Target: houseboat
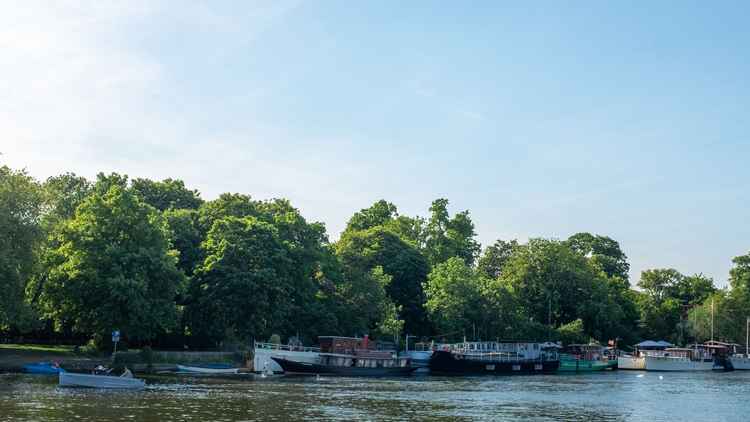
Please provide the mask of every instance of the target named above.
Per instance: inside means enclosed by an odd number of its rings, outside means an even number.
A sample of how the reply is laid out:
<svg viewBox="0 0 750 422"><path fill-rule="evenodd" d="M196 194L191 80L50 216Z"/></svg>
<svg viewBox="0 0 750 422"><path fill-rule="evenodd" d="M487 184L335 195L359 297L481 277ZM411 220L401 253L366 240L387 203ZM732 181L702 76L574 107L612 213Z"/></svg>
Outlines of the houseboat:
<svg viewBox="0 0 750 422"><path fill-rule="evenodd" d="M362 338L328 336L319 338L320 349L318 362L312 363L294 360L281 357L271 357L287 374L321 375L362 376L387 376L408 375L419 368L411 365L408 358L398 357L394 347L384 347L383 344L370 341L367 335Z"/></svg>
<svg viewBox="0 0 750 422"><path fill-rule="evenodd" d="M617 360L610 359L607 353L607 348L598 344L571 344L566 347L565 353L560 353L560 365L557 372L589 372L605 370L616 366Z"/></svg>
<svg viewBox="0 0 750 422"><path fill-rule="evenodd" d="M408 337L404 351L399 352L398 356L404 358L410 359L412 366L417 367L417 372L429 372L429 362L435 347L434 342L426 343L428 342L418 342L413 345L411 349L409 348Z"/></svg>
<svg viewBox="0 0 750 422"><path fill-rule="evenodd" d="M673 344L662 340L658 341L647 340L637 344L634 346L634 350L632 354L622 354L617 357L617 365L618 369L631 370L646 370L645 361L646 355L659 356L663 355L666 348L673 347L675 346Z"/></svg>
<svg viewBox="0 0 750 422"><path fill-rule="evenodd" d="M429 363L431 373L447 375L488 374L514 374L551 373L556 371L559 367L560 363L558 351L560 346L554 343L516 342L465 342L455 344L443 345L434 351Z"/></svg>
<svg viewBox="0 0 750 422"><path fill-rule="evenodd" d="M727 349L724 345L708 344L692 345L694 346L689 348L680 348L674 347L665 349L661 355L645 355L645 369L648 371L700 371L723 370L732 370L731 362L727 357Z"/></svg>

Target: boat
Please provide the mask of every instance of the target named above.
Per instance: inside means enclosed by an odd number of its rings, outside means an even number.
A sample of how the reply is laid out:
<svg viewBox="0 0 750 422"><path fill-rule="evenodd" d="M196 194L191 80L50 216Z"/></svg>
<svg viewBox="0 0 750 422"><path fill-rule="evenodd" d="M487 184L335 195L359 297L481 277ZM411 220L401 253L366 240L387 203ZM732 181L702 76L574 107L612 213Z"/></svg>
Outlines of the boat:
<svg viewBox="0 0 750 422"><path fill-rule="evenodd" d="M348 376L390 376L407 375L419 368L411 365L409 358L398 357L393 344L372 342L367 335L362 338L333 336L319 336L320 351L315 362L311 362L284 357L272 356L272 360L281 367L285 374L322 374Z"/></svg>
<svg viewBox="0 0 750 422"><path fill-rule="evenodd" d="M197 366L179 365L178 363L177 367L178 371L183 373L202 374L236 374L239 372L239 368L227 367L223 365L207 365Z"/></svg>
<svg viewBox="0 0 750 422"><path fill-rule="evenodd" d="M482 342L466 342L450 345L443 345L433 353L429 365L431 373L444 375L515 374L550 373L557 371L560 365L558 350L560 346L554 343Z"/></svg>
<svg viewBox="0 0 750 422"><path fill-rule="evenodd" d="M374 358L365 358L346 355L332 355L322 354L321 358L323 363L318 363L297 362L277 357L271 357L287 374L310 375L364 376L374 377L387 376L402 376L410 374L419 368L408 364L408 359L393 358L389 357L384 359Z"/></svg>
<svg viewBox="0 0 750 422"><path fill-rule="evenodd" d="M54 375L60 373L62 370L58 364L53 362L38 362L36 363L27 364L23 366L23 371L26 373L33 374Z"/></svg>
<svg viewBox="0 0 750 422"><path fill-rule="evenodd" d="M145 388L145 381L141 379L123 376L101 375L96 375L76 373L61 371L59 374L59 385L63 387L78 387L108 389L120 389L139 390Z"/></svg>
<svg viewBox="0 0 750 422"><path fill-rule="evenodd" d="M280 374L284 372L281 366L272 359L272 357L278 357L297 362L315 363L319 363L320 359L319 355L320 351L320 347L309 347L303 346L300 341L292 340L287 344L283 344L263 342L254 342L253 370L255 373L272 374Z"/></svg>
<svg viewBox="0 0 750 422"><path fill-rule="evenodd" d="M415 343L412 349L409 349L408 336L405 345L405 350L398 353L398 356L404 358L410 359L411 365L417 367L417 372L429 372L429 362L435 346L434 343L427 343L421 342Z"/></svg>
<svg viewBox="0 0 750 422"><path fill-rule="evenodd" d="M634 350L632 354L622 354L617 357L617 365L618 369L629 370L646 370L645 361L645 355L659 356L663 355L666 348L673 347L675 346L673 344L662 340L657 341L647 340L633 346Z"/></svg>
<svg viewBox="0 0 750 422"><path fill-rule="evenodd" d="M645 355L645 370L650 371L697 371L728 370L732 370L731 361L727 357L727 350L724 346L712 344L697 344L690 348L666 348L661 355Z"/></svg>
<svg viewBox="0 0 750 422"><path fill-rule="evenodd" d="M566 353L560 353L560 364L557 372L591 372L604 370L612 367L618 362L615 360L610 360L606 352L606 348L598 344L572 344L567 346Z"/></svg>

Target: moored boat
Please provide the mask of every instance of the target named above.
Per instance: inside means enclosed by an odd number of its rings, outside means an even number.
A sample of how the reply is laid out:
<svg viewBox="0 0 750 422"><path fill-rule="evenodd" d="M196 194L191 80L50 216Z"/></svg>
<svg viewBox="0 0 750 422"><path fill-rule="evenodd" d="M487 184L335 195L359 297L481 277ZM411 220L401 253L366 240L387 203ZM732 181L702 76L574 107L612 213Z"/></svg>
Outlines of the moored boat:
<svg viewBox="0 0 750 422"><path fill-rule="evenodd" d="M559 346L552 343L514 343L492 342L465 342L452 345L443 345L441 349L434 352L430 360L429 368L432 373L447 375L513 374L552 373L558 370L560 363L558 351Z"/></svg>
<svg viewBox="0 0 750 422"><path fill-rule="evenodd" d="M74 373L63 371L59 373L59 385L65 387L78 387L108 389L126 389L137 390L145 388L145 380L129 377L105 375L97 375Z"/></svg>
<svg viewBox="0 0 750 422"><path fill-rule="evenodd" d="M664 353L664 349L675 346L673 344L662 340L658 341L647 340L634 345L634 350L632 354L622 354L617 357L617 365L618 369L629 370L646 370L645 362L645 358L647 355L656 356L662 356Z"/></svg>
<svg viewBox="0 0 750 422"><path fill-rule="evenodd" d="M560 353L560 365L557 372L591 372L604 370L612 367L611 361L608 359L603 346L596 344L572 344L567 346L566 353Z"/></svg>
<svg viewBox="0 0 750 422"><path fill-rule="evenodd" d="M713 344L696 345L691 348L666 348L661 355L650 354L645 356L645 370L650 371L697 371L728 370L732 369L731 362L726 355L726 347Z"/></svg>
<svg viewBox="0 0 750 422"><path fill-rule="evenodd" d="M27 364L23 366L23 372L31 374L54 375L60 373L62 370L58 364L53 362L39 362L35 363Z"/></svg>
<svg viewBox="0 0 750 422"><path fill-rule="evenodd" d="M177 368L179 372L187 373L200 374L237 374L240 368L224 367L196 366L182 365L177 364Z"/></svg>
<svg viewBox="0 0 750 422"><path fill-rule="evenodd" d="M310 363L320 363L320 348L303 346L300 342L293 341L288 344L267 343L259 342L254 342L253 371L257 373L279 374L284 372L283 368L271 358L275 357L282 358L292 361Z"/></svg>
<svg viewBox="0 0 750 422"><path fill-rule="evenodd" d="M286 357L272 356L271 359L283 369L284 373L299 374L321 374L355 376L378 376L407 375L418 368L411 365L410 359L397 356L392 344L372 342L367 336L360 338L355 337L319 336L320 351L315 362L304 361Z"/></svg>

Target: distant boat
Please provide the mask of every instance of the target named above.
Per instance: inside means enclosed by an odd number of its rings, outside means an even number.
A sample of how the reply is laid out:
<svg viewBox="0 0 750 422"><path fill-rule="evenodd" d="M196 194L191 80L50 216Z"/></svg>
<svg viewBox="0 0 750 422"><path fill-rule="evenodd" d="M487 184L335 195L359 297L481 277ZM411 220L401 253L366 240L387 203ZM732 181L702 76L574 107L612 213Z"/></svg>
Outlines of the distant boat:
<svg viewBox="0 0 750 422"><path fill-rule="evenodd" d="M410 366L407 359L391 358L385 359L361 358L345 355L338 356L321 354L322 363L297 362L277 357L271 357L287 374L320 375L355 376L399 376L408 375L419 368Z"/></svg>
<svg viewBox="0 0 750 422"><path fill-rule="evenodd" d="M38 362L36 363L27 364L23 366L23 371L26 373L35 374L52 375L60 373L63 370L56 363L48 362Z"/></svg>
<svg viewBox="0 0 750 422"><path fill-rule="evenodd" d="M560 355L560 365L557 372L591 372L604 370L614 366L617 363L608 359L605 352L606 347L596 344L572 344L567 346L567 352Z"/></svg>
<svg viewBox="0 0 750 422"><path fill-rule="evenodd" d="M631 354L623 354L617 357L617 363L618 369L627 370L646 370L646 355L657 356L663 356L665 348L673 347L673 344L662 340L657 341L647 340L634 345L634 352Z"/></svg>
<svg viewBox="0 0 750 422"><path fill-rule="evenodd" d="M553 343L531 343L473 342L465 342L452 345L442 345L443 350L436 350L431 357L429 366L431 373L447 375L514 374L553 373L559 368L560 362L557 350L559 346Z"/></svg>
<svg viewBox="0 0 750 422"><path fill-rule="evenodd" d="M238 374L239 368L208 366L198 366L176 365L179 372L191 373L200 374Z"/></svg>
<svg viewBox="0 0 750 422"><path fill-rule="evenodd" d="M703 344L705 345L695 345L691 348L666 348L661 355L645 355L645 370L650 371L700 371L723 370L731 369L731 363L726 357L726 347L717 345Z"/></svg>
<svg viewBox="0 0 750 422"><path fill-rule="evenodd" d="M80 387L106 389L120 389L139 390L145 388L145 381L137 378L106 375L96 375L73 373L63 371L59 373L59 385L65 387Z"/></svg>

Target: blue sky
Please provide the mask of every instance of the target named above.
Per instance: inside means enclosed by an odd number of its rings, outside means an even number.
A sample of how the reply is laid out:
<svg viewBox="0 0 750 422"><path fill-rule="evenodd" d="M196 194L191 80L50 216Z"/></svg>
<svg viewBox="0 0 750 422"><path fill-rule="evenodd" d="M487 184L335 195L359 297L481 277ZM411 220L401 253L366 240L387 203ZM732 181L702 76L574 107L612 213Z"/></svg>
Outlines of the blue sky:
<svg viewBox="0 0 750 422"><path fill-rule="evenodd" d="M632 262L631 283L644 268L673 267L685 273L706 273L723 286L733 257L750 251L748 137L750 42L747 2L558 2L473 2L469 5L445 2L349 1L189 2L136 0L128 2L8 2L0 15L0 147L3 162L42 178L69 170L92 178L99 171L118 171L135 177L180 178L210 199L225 191L248 193L257 198L288 197L309 219L324 221L335 240L351 214L381 198L394 202L402 213L425 215L433 198L449 197L453 211L470 209L483 245L500 238L565 237L580 230L608 235L619 241Z"/></svg>

